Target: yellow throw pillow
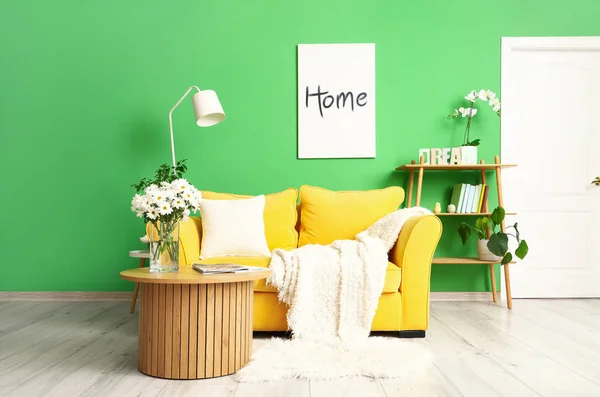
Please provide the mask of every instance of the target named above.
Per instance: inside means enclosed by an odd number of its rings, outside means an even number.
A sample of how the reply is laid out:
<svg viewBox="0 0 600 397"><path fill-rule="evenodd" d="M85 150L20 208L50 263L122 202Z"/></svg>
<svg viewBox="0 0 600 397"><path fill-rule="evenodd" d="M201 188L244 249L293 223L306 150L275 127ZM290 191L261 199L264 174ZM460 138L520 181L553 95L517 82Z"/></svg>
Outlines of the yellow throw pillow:
<svg viewBox="0 0 600 397"><path fill-rule="evenodd" d="M272 251L277 248L290 249L296 248L298 243L298 233L296 229L297 215L296 205L298 198L298 190L294 188L290 188L280 192L265 195L264 221L265 227L265 233L269 249ZM203 198L211 200L227 200L248 198L253 196L225 193L221 193L209 191L202 191Z"/></svg>
<svg viewBox="0 0 600 397"><path fill-rule="evenodd" d="M310 244L329 244L336 240L345 239L354 239L355 235L372 225L375 221L388 214L397 210L404 198L404 190L400 187L394 186L382 189L361 191L333 191L317 187L303 185L300 190L301 212L301 221L299 242L298 247Z"/></svg>

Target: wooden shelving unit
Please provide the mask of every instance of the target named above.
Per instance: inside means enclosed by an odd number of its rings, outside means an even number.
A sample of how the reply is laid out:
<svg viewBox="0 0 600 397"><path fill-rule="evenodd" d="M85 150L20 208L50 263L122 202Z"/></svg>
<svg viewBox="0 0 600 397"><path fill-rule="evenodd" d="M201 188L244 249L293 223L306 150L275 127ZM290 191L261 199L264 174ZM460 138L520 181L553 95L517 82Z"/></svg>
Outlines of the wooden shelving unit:
<svg viewBox="0 0 600 397"><path fill-rule="evenodd" d="M417 182L415 202L415 206L420 206L424 172L427 171L479 171L481 174L481 183L486 184L486 172L491 171L495 171L498 197L498 205L503 207L503 203L501 170L504 168L515 167L517 164L501 164L499 156L495 156L494 160L494 164L485 164L483 160L478 164L470 165L438 165L424 164L424 159L422 155L417 164L414 160L409 164L402 165L396 168L396 171L407 171L410 173L407 199L407 208L412 206L415 175L417 171ZM495 273L495 265L499 262L481 261L476 258L452 257L439 257L432 260L432 264L464 264L489 265L493 301L497 302L496 280ZM510 277L509 264L505 264L504 266L506 296L508 309L512 309L512 301L510 285ZM491 214L486 201L481 213L441 213L435 215L437 216L483 216ZM503 221L500 226L502 231L505 232L505 225ZM517 213L507 211L506 215L514 215Z"/></svg>
<svg viewBox="0 0 600 397"><path fill-rule="evenodd" d="M403 165L396 168L396 171L407 170L416 170L421 169L427 170L450 171L459 171L470 170L475 171L488 170L493 171L498 167L503 168L516 167L516 164L484 164L483 162L479 164L469 165L441 165L421 164L423 163L417 164L414 160L409 164Z"/></svg>
<svg viewBox="0 0 600 397"><path fill-rule="evenodd" d="M442 213L434 214L437 216L487 216L491 215L491 212L483 212L481 213ZM516 212L506 212L505 215L516 215Z"/></svg>
<svg viewBox="0 0 600 397"><path fill-rule="evenodd" d="M432 259L432 264L473 264L480 265L489 264L493 264L498 263L493 261L483 261L476 258L462 257L437 257ZM514 261L510 263L515 263Z"/></svg>

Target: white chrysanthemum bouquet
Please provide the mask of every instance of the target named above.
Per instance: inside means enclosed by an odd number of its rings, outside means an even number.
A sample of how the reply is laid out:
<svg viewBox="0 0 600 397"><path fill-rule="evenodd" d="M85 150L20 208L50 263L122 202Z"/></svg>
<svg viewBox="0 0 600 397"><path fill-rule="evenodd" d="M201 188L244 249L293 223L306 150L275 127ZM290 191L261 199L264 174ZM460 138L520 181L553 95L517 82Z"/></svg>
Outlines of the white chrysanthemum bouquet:
<svg viewBox="0 0 600 397"><path fill-rule="evenodd" d="M476 100L478 99L484 102L488 102L489 106L493 108L494 112L499 116L501 107L500 102L495 93L489 90L483 90L483 89L478 92L474 90L472 91L464 97L470 103L468 108L461 107L455 110L452 114L448 115L447 119L454 119L459 117L460 114L463 118L468 117L467 125L465 130L463 146L478 146L480 142L480 139L476 139L470 142L470 131L471 121L478 111L475 107Z"/></svg>
<svg viewBox="0 0 600 397"><path fill-rule="evenodd" d="M174 168L164 164L158 169L153 180L146 178L142 179L139 184L133 186L137 192L133 198L131 208L137 216L152 224L149 235L150 245L150 271L173 271L178 269L179 232L179 222L187 221L191 213L198 211L201 193L182 176L186 169L183 159Z"/></svg>
<svg viewBox="0 0 600 397"><path fill-rule="evenodd" d="M132 203L132 209L138 217L143 218L154 224L158 221L187 221L191 212L198 211L199 201L201 197L201 193L184 178L180 178L170 182L162 181L159 186L153 183L146 187L143 194L135 194Z"/></svg>

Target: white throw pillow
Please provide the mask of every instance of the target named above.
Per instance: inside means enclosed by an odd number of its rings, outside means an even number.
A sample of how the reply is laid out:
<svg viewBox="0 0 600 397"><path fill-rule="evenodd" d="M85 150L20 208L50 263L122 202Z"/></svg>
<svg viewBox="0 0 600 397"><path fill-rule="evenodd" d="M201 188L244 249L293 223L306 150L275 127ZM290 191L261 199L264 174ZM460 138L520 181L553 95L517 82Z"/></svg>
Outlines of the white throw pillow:
<svg viewBox="0 0 600 397"><path fill-rule="evenodd" d="M264 216L265 196L261 195L250 198L230 200L218 200L200 199L200 211L203 229L200 254L200 259L223 256L271 256L265 236Z"/></svg>

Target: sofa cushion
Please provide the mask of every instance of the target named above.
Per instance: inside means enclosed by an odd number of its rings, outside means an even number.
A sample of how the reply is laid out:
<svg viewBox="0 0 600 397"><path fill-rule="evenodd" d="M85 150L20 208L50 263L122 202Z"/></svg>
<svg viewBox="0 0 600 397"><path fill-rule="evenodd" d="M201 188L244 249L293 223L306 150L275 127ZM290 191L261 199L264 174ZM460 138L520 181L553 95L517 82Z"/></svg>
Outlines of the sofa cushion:
<svg viewBox="0 0 600 397"><path fill-rule="evenodd" d="M404 198L404 190L400 187L394 186L382 189L361 191L334 191L306 185L300 188L301 212L301 220L299 241L298 246L303 246L309 244L319 244L326 245L340 239L354 239L356 234L363 231L382 217L398 209Z"/></svg>
<svg viewBox="0 0 600 397"><path fill-rule="evenodd" d="M269 249L272 251L277 248L288 249L292 249L297 247L298 239L298 233L296 229L297 215L296 207L298 196L298 190L294 188L290 188L280 192L265 195L265 204L264 215L265 233ZM247 198L253 196L207 191L202 191L203 198L215 200L227 200Z"/></svg>
<svg viewBox="0 0 600 397"><path fill-rule="evenodd" d="M229 263L234 263L242 265L263 267L267 268L269 265L270 257L214 257L194 262L196 263L206 264ZM402 269L391 262L388 262L383 289L383 293L387 293L398 292L400 286ZM262 279L254 281L254 288L255 292L277 292L276 288L266 285L266 279Z"/></svg>
<svg viewBox="0 0 600 397"><path fill-rule="evenodd" d="M264 217L265 197L261 195L254 197L238 200L213 200L202 198L199 203L199 207L202 218L202 227L203 231L199 259L206 259L211 257L234 256L270 256L270 252L265 235Z"/></svg>

